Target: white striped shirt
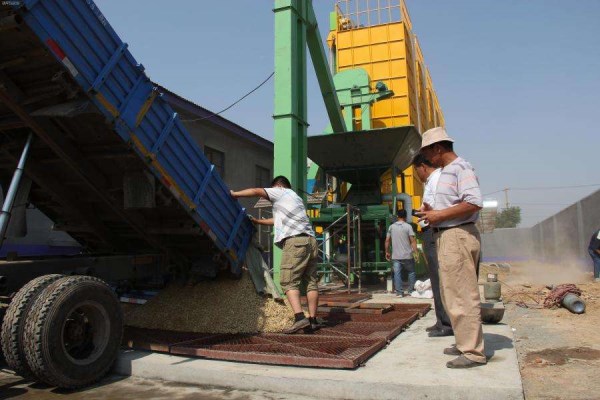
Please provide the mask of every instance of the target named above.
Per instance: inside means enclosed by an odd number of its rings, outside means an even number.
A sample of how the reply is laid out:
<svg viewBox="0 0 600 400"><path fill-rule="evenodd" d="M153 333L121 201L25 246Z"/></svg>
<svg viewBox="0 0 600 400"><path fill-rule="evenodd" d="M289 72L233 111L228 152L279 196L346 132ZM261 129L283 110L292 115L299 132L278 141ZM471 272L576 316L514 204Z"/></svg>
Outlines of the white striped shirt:
<svg viewBox="0 0 600 400"><path fill-rule="evenodd" d="M479 185L479 181L471 164L458 156L455 160L443 168L440 175L436 189L434 210L443 210L463 202L467 202L479 207L483 207L482 197ZM431 226L438 227L451 227L471 222L477 221L479 213L476 212L468 216L445 221Z"/></svg>
<svg viewBox="0 0 600 400"><path fill-rule="evenodd" d="M301 234L306 234L314 237L315 235L306 212L304 204L302 200L292 189L277 187L264 189L273 205L274 227L275 234L274 237L274 243L280 247L285 239L289 237Z"/></svg>

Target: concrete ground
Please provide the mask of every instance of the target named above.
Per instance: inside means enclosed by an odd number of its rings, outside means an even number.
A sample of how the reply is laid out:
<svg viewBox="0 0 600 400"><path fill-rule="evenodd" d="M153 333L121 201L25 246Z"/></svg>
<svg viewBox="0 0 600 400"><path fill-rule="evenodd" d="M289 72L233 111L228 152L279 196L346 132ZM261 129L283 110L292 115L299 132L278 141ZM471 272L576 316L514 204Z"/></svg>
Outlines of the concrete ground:
<svg viewBox="0 0 600 400"><path fill-rule="evenodd" d="M311 399L290 395L282 395L261 391L245 391L228 388L219 388L153 380L113 375L106 378L97 384L80 390L72 391L61 390L25 380L8 371L0 370L0 400L10 399L19 400L55 400L67 398L71 400L129 399L176 400L193 400L197 399L208 400L308 400Z"/></svg>
<svg viewBox="0 0 600 400"><path fill-rule="evenodd" d="M382 350L367 361L366 365L355 370L337 370L264 365L179 357L170 355L137 351L123 351L117 363L114 373L141 378L199 385L207 385L246 391L267 390L284 397L305 396L309 398L346 399L395 399L399 398L420 399L523 399L523 391L511 327L505 324L484 325L484 337L489 363L485 366L464 370L447 369L445 363L453 357L442 354L443 349L453 343L453 337L428 338L424 329L435 322L434 312L429 312L427 316L417 321ZM422 302L428 300L397 297L385 294L374 294L372 302Z"/></svg>

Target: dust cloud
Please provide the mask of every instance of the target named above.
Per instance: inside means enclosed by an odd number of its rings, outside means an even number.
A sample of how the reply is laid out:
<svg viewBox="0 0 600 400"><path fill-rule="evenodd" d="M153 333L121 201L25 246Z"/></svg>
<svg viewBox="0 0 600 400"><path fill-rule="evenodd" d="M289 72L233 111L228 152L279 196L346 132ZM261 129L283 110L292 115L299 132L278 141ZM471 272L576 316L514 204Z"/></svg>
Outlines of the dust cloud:
<svg viewBox="0 0 600 400"><path fill-rule="evenodd" d="M482 263L482 272L479 279L484 281L487 273L495 273L499 274L499 278L506 283L538 285L555 285L569 283L573 284L590 282L594 279L590 270L576 261L562 261L558 263L547 263L535 261L523 261L521 262L512 262L507 264L501 263L496 264Z"/></svg>

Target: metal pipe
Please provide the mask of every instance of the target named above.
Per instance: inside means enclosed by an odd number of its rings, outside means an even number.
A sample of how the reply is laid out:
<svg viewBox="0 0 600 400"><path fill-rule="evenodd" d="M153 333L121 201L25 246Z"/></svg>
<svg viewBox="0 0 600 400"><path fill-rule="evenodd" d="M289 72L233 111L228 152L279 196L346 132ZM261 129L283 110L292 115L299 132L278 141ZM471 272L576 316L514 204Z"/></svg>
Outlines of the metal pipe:
<svg viewBox="0 0 600 400"><path fill-rule="evenodd" d="M404 209L406 210L407 214L407 222L411 222L412 220L412 197L406 193L398 193L397 195L397 199L401 201L402 201Z"/></svg>
<svg viewBox="0 0 600 400"><path fill-rule="evenodd" d="M570 311L576 314L580 314L584 313L586 305L582 299L576 295L572 293L567 293L564 297L561 302L562 306L566 308Z"/></svg>
<svg viewBox="0 0 600 400"><path fill-rule="evenodd" d="M22 154L15 171L5 198L0 215L0 247L2 246L10 219L12 207L19 188L25 165L33 138L33 132L30 132L24 147Z"/></svg>
<svg viewBox="0 0 600 400"><path fill-rule="evenodd" d="M347 275L348 289L348 293L350 293L351 289L350 274L351 276L351 267L350 246L350 229L351 231L350 222L351 224L350 215L350 206L348 203L347 208L347 235L346 239L347 255Z"/></svg>
<svg viewBox="0 0 600 400"><path fill-rule="evenodd" d="M416 102L417 114L417 124L420 135L424 132L422 130L421 119L419 93L419 86L417 76L417 70L418 64L416 52L416 36L410 31L411 41L410 39L411 45L411 51L413 59L413 71L414 89L414 93Z"/></svg>
<svg viewBox="0 0 600 400"><path fill-rule="evenodd" d="M358 218L357 216L358 222L358 280L358 292L360 295L361 291L362 271L362 247L361 226L361 215L359 211L358 214Z"/></svg>

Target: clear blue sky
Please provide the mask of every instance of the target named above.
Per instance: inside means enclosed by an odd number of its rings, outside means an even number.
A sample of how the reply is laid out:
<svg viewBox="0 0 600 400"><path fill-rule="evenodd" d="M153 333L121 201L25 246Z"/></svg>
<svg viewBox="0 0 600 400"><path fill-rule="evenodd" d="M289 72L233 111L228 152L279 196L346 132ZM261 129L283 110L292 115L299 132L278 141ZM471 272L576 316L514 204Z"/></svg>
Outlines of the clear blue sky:
<svg viewBox="0 0 600 400"><path fill-rule="evenodd" d="M600 142L598 119L600 112L600 1L592 0L457 0L453 1L407 0L415 32L418 36L443 109L449 134L456 139L456 151L476 167L484 194L507 187L520 188L599 184L598 166ZM272 0L229 0L225 1L191 0L95 0L112 26L129 46L135 58L145 66L150 77L175 92L213 111L221 110L255 87L273 71L274 34ZM523 209L523 226L530 226L600 188L596 186L574 189L509 191L509 202ZM271 81L223 116L268 139L273 139L273 85ZM319 133L328 122L311 66L309 66L309 133ZM333 8L334 0L313 0L323 37L327 34L328 14ZM503 192L487 196L504 202Z"/></svg>

